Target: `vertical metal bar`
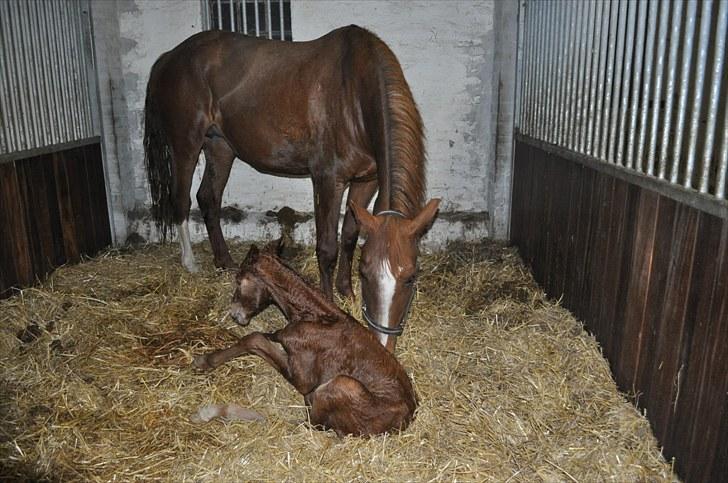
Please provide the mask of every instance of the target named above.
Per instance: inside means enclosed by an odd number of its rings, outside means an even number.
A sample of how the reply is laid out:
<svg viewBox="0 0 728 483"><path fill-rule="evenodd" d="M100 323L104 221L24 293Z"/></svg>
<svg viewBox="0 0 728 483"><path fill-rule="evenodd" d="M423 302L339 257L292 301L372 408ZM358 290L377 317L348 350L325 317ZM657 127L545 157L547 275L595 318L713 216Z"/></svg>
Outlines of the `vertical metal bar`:
<svg viewBox="0 0 728 483"><path fill-rule="evenodd" d="M3 62L0 78L3 82L1 88L0 97L2 104L4 124L7 134L8 141L7 152L15 151L19 149L19 123L17 115L17 108L14 93L12 77L13 68L11 56L12 46L10 27L8 23L11 17L9 2L0 2L0 38L2 42L0 46Z"/></svg>
<svg viewBox="0 0 728 483"><path fill-rule="evenodd" d="M549 3L544 3L545 12L544 19L546 25L543 33L542 42L544 50L544 54L542 60L544 64L544 89L542 92L542 103L539 138L548 141L549 134L549 125L548 114L551 102L551 94L552 90L551 81L551 59L553 52L551 44L552 35L554 30L553 19L553 5Z"/></svg>
<svg viewBox="0 0 728 483"><path fill-rule="evenodd" d="M247 5L248 1L246 0L242 0L242 17L243 29L243 33L247 35L248 33L247 11Z"/></svg>
<svg viewBox="0 0 728 483"><path fill-rule="evenodd" d="M547 140L548 132L548 110L550 102L550 94L551 90L550 81L550 60L552 51L550 43L553 28L552 19L552 5L544 1L544 19L545 27L542 33L542 37L543 55L541 60L543 64L543 88L541 98L542 101L539 116L539 132L538 130L539 139Z"/></svg>
<svg viewBox="0 0 728 483"><path fill-rule="evenodd" d="M260 0L254 0L254 4L255 24L255 34L256 36L260 36L260 31L259 14L259 10L258 1Z"/></svg>
<svg viewBox="0 0 728 483"><path fill-rule="evenodd" d="M222 0L216 0L217 4L217 18L218 30L222 30L223 29L222 20Z"/></svg>
<svg viewBox="0 0 728 483"><path fill-rule="evenodd" d="M84 137L89 137L93 135L92 116L91 111L89 82L87 74L87 62L86 53L84 47L84 32L82 24L83 19L82 6L80 0L77 4L75 19L75 39L79 80L79 86L82 93L81 106L84 115L83 119Z"/></svg>
<svg viewBox="0 0 728 483"><path fill-rule="evenodd" d="M587 154L595 157L599 157L599 139L601 131L602 112L604 99L605 73L607 56L607 47L609 40L609 24L611 5L610 0L602 0L599 18L600 22L599 31L599 49L596 79L594 83L595 89L594 97L595 101L590 108L591 111L590 116L589 134L587 148Z"/></svg>
<svg viewBox="0 0 728 483"><path fill-rule="evenodd" d="M682 144L684 132L685 119L687 114L687 107L692 61L693 45L695 29L697 5L697 1L691 0L687 2L687 9L685 31L684 35L682 64L680 86L679 100L676 124L674 135L675 139L670 177L670 180L673 184L678 182L681 154L682 156Z"/></svg>
<svg viewBox="0 0 728 483"><path fill-rule="evenodd" d="M533 32L534 28L533 24L534 12L533 13L534 6L533 2L527 2L525 9L525 29L524 40L525 44L524 53L524 92L521 104L522 116L521 124L520 128L522 133L530 135L530 128L529 123L532 110L532 102L533 96L532 92L533 74Z"/></svg>
<svg viewBox="0 0 728 483"><path fill-rule="evenodd" d="M616 143L618 138L619 120L623 79L626 27L628 12L630 8L627 0L619 0L619 6L618 25L615 33L617 37L617 46L615 56L615 67L611 110L610 117L609 144L608 143L607 158L609 162L616 163L617 159L616 153L617 147Z"/></svg>
<svg viewBox="0 0 728 483"><path fill-rule="evenodd" d="M48 5L43 10L44 23L46 27L45 38L45 45L50 46L46 49L49 60L48 64L50 73L49 77L52 83L51 98L52 96L52 105L51 116L54 118L55 134L53 142L58 143L66 139L66 124L61 117L64 111L63 100L61 94L61 83L59 71L59 60L57 50L57 40L56 31L57 31L55 10L53 5Z"/></svg>
<svg viewBox="0 0 728 483"><path fill-rule="evenodd" d="M60 87L60 94L63 100L63 111L58 114L64 125L65 134L63 142L71 141L75 138L72 100L69 94L70 88L70 80L67 75L68 71L67 55L64 32L67 30L64 24L65 5L57 3L54 6L55 13L54 18L56 22L55 28L56 36L55 40L56 44L56 55L59 61L58 67L61 80Z"/></svg>
<svg viewBox="0 0 728 483"><path fill-rule="evenodd" d="M209 0L202 0L202 6L203 26L203 30L210 29L211 29L210 21Z"/></svg>
<svg viewBox="0 0 728 483"><path fill-rule="evenodd" d="M267 15L267 28L268 38L272 40L272 23L271 0L266 0L265 6Z"/></svg>
<svg viewBox="0 0 728 483"><path fill-rule="evenodd" d="M533 131L533 119L535 111L536 87L536 70L537 65L536 58L536 36L538 12L538 4L532 1L529 2L530 12L529 14L531 26L530 31L530 58L528 63L529 67L529 88L528 103L526 107L526 123L525 127L529 136L535 137Z"/></svg>
<svg viewBox="0 0 728 483"><path fill-rule="evenodd" d="M657 35L658 42L655 63L655 75L652 112L650 124L650 133L647 152L647 168L646 173L649 175L655 175L656 153L656 149L657 137L660 125L660 106L662 102L662 94L663 76L665 69L665 58L669 24L670 4L668 1L659 2L659 31ZM669 118L669 112L666 118Z"/></svg>
<svg viewBox="0 0 728 483"><path fill-rule="evenodd" d="M19 14L16 19L18 28L18 37L20 45L20 49L19 53L21 61L20 67L23 77L22 82L19 87L23 91L28 103L28 110L26 114L29 118L30 130L26 133L28 141L27 148L33 148L38 147L39 143L37 136L39 130L37 117L38 107L36 104L36 99L33 94L34 90L33 81L32 64L30 52L31 43L28 38L28 27L29 13L27 9L27 3L23 3L19 5Z"/></svg>
<svg viewBox="0 0 728 483"><path fill-rule="evenodd" d="M614 86L615 56L616 50L617 26L619 18L620 5L619 0L610 0L608 55L606 65L606 74L603 110L604 116L601 133L598 137L598 157L607 162L607 149L609 145L609 130L611 117L612 97Z"/></svg>
<svg viewBox="0 0 728 483"><path fill-rule="evenodd" d="M564 81L562 87L562 99L560 108L559 129L559 139L558 144L565 146L568 135L568 119L570 112L571 82L571 75L573 71L573 63L575 48L576 14L576 8L570 5L570 8L567 8L568 16L567 22L568 36L566 51L564 55L564 66L563 73Z"/></svg>
<svg viewBox="0 0 728 483"><path fill-rule="evenodd" d="M78 140L81 136L80 127L81 121L78 106L78 101L80 94L78 91L78 83L75 77L76 71L75 63L76 55L71 40L71 13L68 8L63 8L63 27L62 31L63 37L65 67L64 72L67 79L67 94L71 108L71 119L73 136L73 140Z"/></svg>
<svg viewBox="0 0 728 483"><path fill-rule="evenodd" d="M670 139L673 137L671 129L672 125L674 98L676 84L678 55L679 51L684 4L682 0L674 0L672 3L672 17L670 37L670 44L665 96L665 107L664 112L665 116L662 126L662 132L658 174L658 178L667 179L667 163L669 156Z"/></svg>
<svg viewBox="0 0 728 483"><path fill-rule="evenodd" d="M228 0L230 1L229 5L230 25L230 29L231 33L236 31L235 22L235 0Z"/></svg>
<svg viewBox="0 0 728 483"><path fill-rule="evenodd" d="M634 149L635 133L637 129L637 118L639 110L639 105L641 82L645 32L646 28L647 14L647 2L639 2L638 17L636 28L636 37L634 51L632 90L631 94L632 102L630 109L629 129L626 134L627 138L626 159L625 165L630 168L635 168L634 155Z"/></svg>
<svg viewBox="0 0 728 483"><path fill-rule="evenodd" d="M561 128L560 118L561 114L561 108L563 104L562 92L562 88L564 81L564 63L563 61L564 49L568 39L565 29L566 23L566 11L562 2L556 2L555 5L557 16L556 32L557 42L555 47L556 51L555 63L554 67L555 71L554 80L554 99L553 108L551 115L553 125L551 131L551 139L554 144L558 144Z"/></svg>
<svg viewBox="0 0 728 483"><path fill-rule="evenodd" d="M581 121L580 117L581 113L581 102L583 97L582 84L582 72L585 56L585 49L584 45L587 17L585 10L587 6L586 2L579 2L580 6L579 13L577 16L577 31L576 36L577 42L575 45L577 52L575 53L576 63L573 69L574 88L572 94L571 109L572 107L569 123L569 138L567 144L568 148L572 150L577 150L577 140L579 125Z"/></svg>
<svg viewBox="0 0 728 483"><path fill-rule="evenodd" d="M40 38L40 34L42 27L42 18L38 12L39 2L32 2L28 5L31 10L30 15L33 20L30 23L31 42L34 47L33 56L34 68L36 73L37 89L35 92L38 97L38 102L41 107L38 112L40 127L41 125L41 141L43 145L48 145L52 143L50 133L51 127L53 124L52 120L48 114L49 97L46 76L47 65L44 61L43 48Z"/></svg>
<svg viewBox="0 0 728 483"><path fill-rule="evenodd" d="M683 183L685 187L690 188L694 187L694 182L695 161L697 153L698 131L700 120L703 101L705 78L710 37L712 0L703 0L701 12L700 28L697 63L695 70L695 87L691 112L691 119L685 176Z"/></svg>
<svg viewBox="0 0 728 483"><path fill-rule="evenodd" d="M567 89L568 93L568 97L566 100L566 115L564 119L565 131L562 145L566 147L571 147L572 138L571 133L574 125L575 109L575 98L578 94L576 87L576 73L577 69L575 68L578 58L578 47L576 43L580 41L579 34L579 23L578 19L581 17L583 4L579 1L574 9L574 15L571 20L571 29L573 33L570 45L569 60L568 66L570 70Z"/></svg>
<svg viewBox="0 0 728 483"><path fill-rule="evenodd" d="M700 193L708 193L709 179L715 134L716 124L720 100L721 82L725 81L723 60L725 56L726 46L726 39L728 28L728 0L719 1L719 8L717 18L717 23L716 38L714 44L714 59L711 77L710 96L703 156L702 166L703 170L700 178L699 189ZM728 113L728 104L724 108Z"/></svg>
<svg viewBox="0 0 728 483"><path fill-rule="evenodd" d="M285 34L284 13L284 5L283 0L278 0L279 6L279 10L280 32L280 40L285 40Z"/></svg>
<svg viewBox="0 0 728 483"><path fill-rule="evenodd" d="M82 77L84 70L81 66L82 55L78 43L79 32L78 27L78 19L80 18L79 3L77 0L72 4L76 7L72 10L66 9L69 16L69 27L68 32L71 57L71 64L73 80L75 109L77 112L78 123L77 132L77 139L81 139L85 137L87 132L85 127L87 123L87 116L88 112L85 108L85 101L87 94Z"/></svg>
<svg viewBox="0 0 728 483"><path fill-rule="evenodd" d="M529 40L530 32L529 21L531 17L530 12L530 4L524 0L522 9L523 15L523 32L521 68L521 78L520 113L520 119L518 128L521 134L525 134L526 130L525 119L528 105L529 71L530 66L529 61L530 45Z"/></svg>
<svg viewBox="0 0 728 483"><path fill-rule="evenodd" d="M584 94L581 96L584 98L582 114L582 123L580 127L579 146L579 151L585 154L590 154L588 151L588 137L590 137L593 126L593 121L594 105L596 94L596 64L598 64L598 46L596 42L597 28L597 7L604 2L590 1L588 28L587 26L587 38L586 61L584 73Z"/></svg>
<svg viewBox="0 0 728 483"><path fill-rule="evenodd" d="M654 52L655 34L657 28L655 24L657 11L655 2L648 3L641 2L637 34L637 58L635 62L634 81L632 85L632 107L627 156L627 162L628 166L642 172L642 155L644 151L645 131L647 127L647 109L650 92L650 81L652 77L652 57ZM642 101L640 104L640 88L642 88ZM637 139L637 146L635 146L635 135L639 132ZM637 124L638 114L642 122ZM644 39L648 35L652 40ZM635 156L635 149L638 155Z"/></svg>
<svg viewBox="0 0 728 483"><path fill-rule="evenodd" d="M637 2L629 5L626 36L625 41L625 52L623 72L623 83L624 87L621 99L621 103L619 123L619 130L618 143L616 147L616 164L624 165L625 144L627 119L627 112L629 105L629 94L632 77L632 71L634 48L634 41L638 4Z"/></svg>
<svg viewBox="0 0 728 483"><path fill-rule="evenodd" d="M23 79L21 78L22 72L22 61L18 57L20 52L22 52L22 42L20 41L19 22L20 15L17 2L11 2L11 15L9 16L10 32L12 43L12 49L10 53L12 59L14 78L15 82L13 88L14 98L17 98L16 117L22 119L22 130L19 125L19 143L17 149L20 150L31 148L31 142L27 136L30 131L29 118L30 117L26 99Z"/></svg>
<svg viewBox="0 0 728 483"><path fill-rule="evenodd" d="M536 80L534 86L535 90L534 95L534 114L532 120L532 125L531 130L535 138L539 138L540 132L540 118L541 108L543 101L543 66L544 68L543 55L544 50L543 41L543 33L545 29L545 14L544 10L545 6L545 2L537 2L537 19L537 26L534 32L536 41L534 45L535 51L534 65L536 69Z"/></svg>
<svg viewBox="0 0 728 483"><path fill-rule="evenodd" d="M6 84L7 78L10 72L6 56L5 41L6 31L0 21L0 125L2 129L0 140L0 154L11 153L13 149L12 128L12 121L10 117L11 110L9 106L9 90ZM8 15L5 10L7 6L6 2L0 2L0 20Z"/></svg>
<svg viewBox="0 0 728 483"><path fill-rule="evenodd" d="M728 178L728 106L725 106L723 114L724 114L722 124L723 128L722 135L722 139L719 151L718 167L716 175L716 196L721 199L726 199L727 184Z"/></svg>
<svg viewBox="0 0 728 483"><path fill-rule="evenodd" d="M34 60L34 45L31 32L31 5L27 2L23 7L22 21L21 28L23 35L24 68L26 77L25 89L28 93L31 109L31 113L33 130L30 134L32 139L32 148L43 146L44 141L43 136L43 127L41 117L42 106L38 101L37 93L41 89L38 84L39 72L36 71L36 63Z"/></svg>

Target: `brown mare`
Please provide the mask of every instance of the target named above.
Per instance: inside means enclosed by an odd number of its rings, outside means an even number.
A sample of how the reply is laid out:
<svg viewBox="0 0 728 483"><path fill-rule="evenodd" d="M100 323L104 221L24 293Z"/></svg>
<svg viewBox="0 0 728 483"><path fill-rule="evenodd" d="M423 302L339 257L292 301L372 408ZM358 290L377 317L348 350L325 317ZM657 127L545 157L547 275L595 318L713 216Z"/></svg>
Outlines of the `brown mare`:
<svg viewBox="0 0 728 483"><path fill-rule="evenodd" d="M258 355L273 367L302 395L309 409L310 421L315 425L334 430L340 435L372 435L406 428L414 416L417 400L410 379L395 357L381 345L372 333L326 298L321 292L306 283L274 254L260 251L253 245L236 276L231 313L238 323L246 326L251 318L273 303L282 311L288 322L284 328L272 333L252 332L230 348L197 357L193 364L198 369L211 370L233 358L245 354ZM256 413L248 411L247 419L260 419Z"/></svg>
<svg viewBox="0 0 728 483"><path fill-rule="evenodd" d="M399 334L413 290L410 278L416 267L417 247L422 228L433 220L440 200L433 200L423 209L425 186L425 151L421 118L397 59L384 42L365 29L349 25L310 42L287 42L259 39L222 31L199 32L162 56L154 63L148 83L145 110L145 159L152 198L152 211L164 237L174 224L178 227L183 264L189 271L197 271L188 228L191 182L200 151L204 151L207 162L197 197L206 225L217 267L235 268L220 228L221 199L235 157L241 159L259 171L280 176L309 176L313 181L317 238L316 247L322 289L328 300L333 300L333 273L338 256L337 229L344 189L349 188L347 208L342 228L341 251L336 286L341 294L351 298L351 264L359 230L352 207L365 208L378 190L375 210L382 214L368 224L370 242L362 248L362 256L368 261L362 272L368 275L363 298L372 327L384 327L380 340L394 351L394 336Z"/></svg>

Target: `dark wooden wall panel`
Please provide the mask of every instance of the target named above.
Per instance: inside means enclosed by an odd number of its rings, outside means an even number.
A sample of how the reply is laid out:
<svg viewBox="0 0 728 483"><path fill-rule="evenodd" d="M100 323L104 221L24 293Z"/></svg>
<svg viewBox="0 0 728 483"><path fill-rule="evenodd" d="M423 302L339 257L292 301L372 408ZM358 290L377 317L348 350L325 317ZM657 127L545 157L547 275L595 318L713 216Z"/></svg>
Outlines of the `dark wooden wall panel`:
<svg viewBox="0 0 728 483"><path fill-rule="evenodd" d="M657 193L519 140L516 144L511 227L512 240L550 297L562 298L564 305L577 315L600 342L618 384L646 414L667 458L676 457L676 470L687 481L728 481L728 221L708 214Z"/></svg>
<svg viewBox="0 0 728 483"><path fill-rule="evenodd" d="M0 164L0 234L0 297L12 294L11 288L27 286L51 272L54 268L65 263L78 261L82 255L93 255L111 243L100 144L91 144L67 150Z"/></svg>

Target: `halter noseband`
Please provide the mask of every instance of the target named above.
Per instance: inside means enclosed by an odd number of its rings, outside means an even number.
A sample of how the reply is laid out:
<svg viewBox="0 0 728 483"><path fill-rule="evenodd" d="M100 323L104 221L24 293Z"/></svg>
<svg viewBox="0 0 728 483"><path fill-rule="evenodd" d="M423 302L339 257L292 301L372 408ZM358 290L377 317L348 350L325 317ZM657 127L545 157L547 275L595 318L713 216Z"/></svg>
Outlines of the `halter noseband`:
<svg viewBox="0 0 728 483"><path fill-rule="evenodd" d="M407 316L416 291L413 286L412 292L406 306L400 321L396 326L392 328L384 326L374 321L368 313L366 305L362 305L362 315L369 328L386 335L398 336L402 334L404 330L405 321ZM393 215L404 219L406 218L401 212L394 210L382 210L374 216L384 216Z"/></svg>

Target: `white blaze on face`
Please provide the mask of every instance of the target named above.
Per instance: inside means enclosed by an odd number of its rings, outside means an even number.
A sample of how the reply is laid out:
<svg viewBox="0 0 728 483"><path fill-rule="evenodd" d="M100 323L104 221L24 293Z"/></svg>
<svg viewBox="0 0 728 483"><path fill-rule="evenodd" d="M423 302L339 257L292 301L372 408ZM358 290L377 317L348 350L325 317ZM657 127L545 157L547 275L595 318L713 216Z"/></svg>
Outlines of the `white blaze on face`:
<svg viewBox="0 0 728 483"><path fill-rule="evenodd" d="M379 319L377 322L381 325L388 326L389 318L389 312L392 304L396 286L396 280L388 259L384 259L380 267L378 278L380 290L380 296ZM386 345L388 340L389 335L378 332L376 333L382 345Z"/></svg>

